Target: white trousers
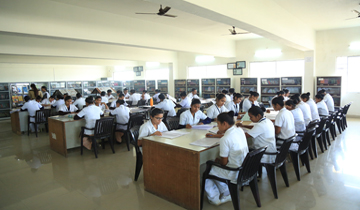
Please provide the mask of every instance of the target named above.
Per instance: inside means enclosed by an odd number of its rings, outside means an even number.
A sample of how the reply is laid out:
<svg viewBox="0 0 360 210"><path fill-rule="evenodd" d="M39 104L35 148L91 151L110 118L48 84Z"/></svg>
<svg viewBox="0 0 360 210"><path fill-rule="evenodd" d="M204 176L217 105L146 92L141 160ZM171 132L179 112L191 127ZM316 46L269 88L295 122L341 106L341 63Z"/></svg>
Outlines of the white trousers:
<svg viewBox="0 0 360 210"><path fill-rule="evenodd" d="M220 195L226 196L230 194L229 191L227 184L220 182L216 180L207 179L205 183L205 189L207 196L208 199L212 201L219 199L220 199Z"/></svg>

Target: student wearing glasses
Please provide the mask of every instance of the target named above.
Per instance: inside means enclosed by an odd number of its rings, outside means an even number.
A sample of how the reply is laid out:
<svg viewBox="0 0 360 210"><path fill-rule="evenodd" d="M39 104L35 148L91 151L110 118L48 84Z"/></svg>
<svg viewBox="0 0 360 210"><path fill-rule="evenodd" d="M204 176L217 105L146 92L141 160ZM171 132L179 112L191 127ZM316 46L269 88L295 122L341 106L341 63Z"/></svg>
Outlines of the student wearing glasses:
<svg viewBox="0 0 360 210"><path fill-rule="evenodd" d="M164 114L163 110L158 108L155 108L150 111L150 120L145 123L140 127L138 139L138 145L141 146L142 144L141 138L148 136L160 136L162 135L162 131L163 132L169 131L168 130L165 124L162 122L163 118L163 114Z"/></svg>
<svg viewBox="0 0 360 210"><path fill-rule="evenodd" d="M191 108L189 110L185 111L180 115L179 128L192 128L192 125L198 125L207 124L211 123L211 119L206 116L200 109L201 103L199 99L193 99L191 104ZM202 120L201 122L199 121Z"/></svg>
<svg viewBox="0 0 360 210"><path fill-rule="evenodd" d="M215 120L219 114L220 114L224 112L228 112L229 111L226 107L225 108L226 98L224 94L218 94L216 97L216 103L211 106L207 109L207 115L210 119Z"/></svg>

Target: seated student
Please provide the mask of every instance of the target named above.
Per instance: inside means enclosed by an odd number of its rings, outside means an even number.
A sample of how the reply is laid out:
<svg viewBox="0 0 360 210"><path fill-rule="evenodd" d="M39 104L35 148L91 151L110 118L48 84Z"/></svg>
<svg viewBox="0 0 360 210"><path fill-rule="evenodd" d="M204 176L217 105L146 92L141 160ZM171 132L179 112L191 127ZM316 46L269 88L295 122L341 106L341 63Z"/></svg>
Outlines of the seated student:
<svg viewBox="0 0 360 210"><path fill-rule="evenodd" d="M130 95L128 92L128 90L126 87L124 90L123 88L123 93L125 97L125 99L129 99Z"/></svg>
<svg viewBox="0 0 360 210"><path fill-rule="evenodd" d="M50 97L43 100L42 100L41 104L44 106L49 106L53 105L56 101L54 98L54 96L50 96Z"/></svg>
<svg viewBox="0 0 360 210"><path fill-rule="evenodd" d="M24 98L25 102L23 106L21 107L21 111L28 111L29 116L31 116L30 118L30 122L35 122L35 118L36 112L37 111L44 108L39 104L39 103L34 100L30 100L30 98L29 96L25 96ZM31 132L35 132L35 129L33 124L30 124L30 126Z"/></svg>
<svg viewBox="0 0 360 210"><path fill-rule="evenodd" d="M175 109L174 110L175 104L169 99L165 99L164 93L159 95L160 103L156 105L155 104L155 108L164 109L162 110L168 111L168 116L172 117L177 115L176 114Z"/></svg>
<svg viewBox="0 0 360 210"><path fill-rule="evenodd" d="M285 106L287 110L291 111L291 112L293 115L295 122L295 131L298 132L304 132L306 129L306 127L303 113L299 107L297 107L292 99L285 101Z"/></svg>
<svg viewBox="0 0 360 210"><path fill-rule="evenodd" d="M237 114L240 112L240 104L243 96L239 93L235 93L233 97L233 101L230 102L225 105L225 106L229 111L233 111L235 116L238 116L238 120L239 119L242 117Z"/></svg>
<svg viewBox="0 0 360 210"><path fill-rule="evenodd" d="M155 90L155 95L153 97L154 103L159 103L160 101L160 99L158 98L160 94L160 90L158 89Z"/></svg>
<svg viewBox="0 0 360 210"><path fill-rule="evenodd" d="M108 104L108 98L106 96L106 92L104 91L102 91L100 95L101 95L101 101L106 104L107 102Z"/></svg>
<svg viewBox="0 0 360 210"><path fill-rule="evenodd" d="M230 88L229 90L229 94L231 99L232 102L233 100L233 98L235 93L235 89L234 88Z"/></svg>
<svg viewBox="0 0 360 210"><path fill-rule="evenodd" d="M201 103L199 99L193 99L192 101L190 110L185 111L180 115L179 128L192 128L192 125L198 125L207 124L211 123L211 119L206 116L200 109ZM199 121L202 120L202 122Z"/></svg>
<svg viewBox="0 0 360 210"><path fill-rule="evenodd" d="M324 99L324 96L320 93L318 93L315 97L316 104L318 109L318 112L320 116L327 116L329 115L329 111L327 106L323 99Z"/></svg>
<svg viewBox="0 0 360 210"><path fill-rule="evenodd" d="M163 117L163 113L164 113L162 109L154 108L150 110L150 120L149 120L140 127L138 139L138 145L141 146L142 144L142 138L148 136L160 136L162 135L162 131L163 132L169 131L168 130L166 126L162 121Z"/></svg>
<svg viewBox="0 0 360 210"><path fill-rule="evenodd" d="M109 109L106 103L102 102L102 98L103 97L97 96L95 98L95 106L99 107L102 111L107 110Z"/></svg>
<svg viewBox="0 0 360 210"><path fill-rule="evenodd" d="M283 98L284 96L284 101L286 101L290 99L289 96L290 98L290 91L288 89L284 89L282 90L284 93Z"/></svg>
<svg viewBox="0 0 360 210"><path fill-rule="evenodd" d="M285 108L284 105L284 98L282 97L278 97L272 100L273 107L275 111L279 111L275 119L275 132L277 139L277 143L276 141L277 146L281 146L284 140L288 139L294 136L296 132L295 131L295 121L292 113Z"/></svg>
<svg viewBox="0 0 360 210"><path fill-rule="evenodd" d="M329 112L333 112L335 111L334 106L334 101L332 96L328 93L327 93L325 89L323 89L318 92L320 93L324 96L323 100L327 106L327 107L329 111Z"/></svg>
<svg viewBox="0 0 360 210"><path fill-rule="evenodd" d="M226 98L224 94L218 94L216 97L216 103L211 106L206 110L207 114L207 115L210 119L215 120L220 113L224 112L228 112L228 110L224 105L226 101Z"/></svg>
<svg viewBox="0 0 360 210"><path fill-rule="evenodd" d="M248 110L248 113L251 121L255 124L252 129L245 133L246 137L248 138L252 138L253 144L251 149L259 149L259 148L267 146L267 152L275 152L278 150L276 149L275 130L274 125L270 119L264 117L264 113L262 109L260 107L254 106ZM264 154L261 160L262 163L274 163L275 161L276 156L274 155L268 155ZM238 123L237 126L244 126L240 123Z"/></svg>
<svg viewBox="0 0 360 210"><path fill-rule="evenodd" d="M309 105L311 113L312 120L320 120L319 113L318 114L318 109L314 100L310 98L310 94L309 92L305 94L302 94L301 96L301 100L307 104Z"/></svg>
<svg viewBox="0 0 360 210"><path fill-rule="evenodd" d="M40 96L42 99L43 95L42 92L38 90L35 84L31 84L30 87L32 88L28 91L28 95L30 98L30 100L32 100L36 99L37 96Z"/></svg>
<svg viewBox="0 0 360 210"><path fill-rule="evenodd" d="M118 100L121 94L123 94L121 90L117 90L117 94L116 99ZM125 99L125 98L124 97L124 99Z"/></svg>
<svg viewBox="0 0 360 210"><path fill-rule="evenodd" d="M286 101L284 96L284 92L282 91L277 92L276 94L269 102L270 107L272 107L271 101L273 101L271 100L277 97L281 97L279 96L284 97L284 101Z"/></svg>
<svg viewBox="0 0 360 210"><path fill-rule="evenodd" d="M41 105L42 96L41 98L41 96L37 96L35 100L37 102Z"/></svg>
<svg viewBox="0 0 360 210"><path fill-rule="evenodd" d="M64 97L61 95L57 95L57 99L55 103L52 105L51 106L52 108L56 108L56 111L57 113L61 105L65 104Z"/></svg>
<svg viewBox="0 0 360 210"><path fill-rule="evenodd" d="M85 118L85 127L90 129L95 127L96 121L97 120L101 118L104 114L102 110L98 107L94 105L93 97L91 96L90 96L86 98L86 107L81 110L81 111L74 116L74 120L78 120L82 118ZM83 146L88 149L91 150L92 140L91 142L89 136L93 136L94 134L94 130L90 130L86 129L84 131L85 138L84 136L83 142Z"/></svg>
<svg viewBox="0 0 360 210"><path fill-rule="evenodd" d="M305 122L305 126L307 126L312 120L311 110L309 105L305 103L301 100L300 99L300 94L295 94L289 98L295 103L298 108L300 108L303 114Z"/></svg>
<svg viewBox="0 0 360 210"><path fill-rule="evenodd" d="M112 94L112 90L108 89L107 91L107 95L105 96L108 100L112 99L116 99L115 98Z"/></svg>
<svg viewBox="0 0 360 210"><path fill-rule="evenodd" d="M217 118L217 125L219 129L219 132L224 133L223 137L220 139L219 146L219 154L220 158L216 159L215 162L217 162L224 166L235 168L240 167L246 156L249 151L246 138L243 130L239 129L234 126L234 113L232 111L219 114ZM214 205L219 205L226 202L231 201L231 197L228 188L227 184L220 182L215 180L207 179L205 183L205 191L207 195L209 202ZM236 183L238 174L236 171L232 171L226 170L216 167L212 167L210 174L218 177L226 179L231 180L232 183ZM205 136L212 137L210 133L209 133Z"/></svg>
<svg viewBox="0 0 360 210"><path fill-rule="evenodd" d="M79 111L80 110L84 108L82 107L86 105L85 98L84 99L80 93L77 93L76 96L77 98L73 104L73 105L78 107Z"/></svg>
<svg viewBox="0 0 360 210"><path fill-rule="evenodd" d="M124 106L125 101L123 100L117 100L116 103L116 107L118 107L110 112L110 116L116 116L116 122L120 124L126 124L129 122L130 114L130 110L128 107ZM125 134L122 132L115 132L116 137L116 141L120 143L122 142L122 136ZM126 131L127 129L127 125L117 125L116 129L118 130L122 130Z"/></svg>
<svg viewBox="0 0 360 210"><path fill-rule="evenodd" d="M257 101L259 97L259 93L251 91L248 93L250 94L248 98L245 98L243 103L242 110L244 112L248 112L249 109L253 106L259 106L259 103Z"/></svg>
<svg viewBox="0 0 360 210"><path fill-rule="evenodd" d="M124 104L122 105L127 106L129 105L126 103L124 94L121 93L118 97L118 100L124 100ZM110 109L115 109L117 107L116 102L116 100L112 102L110 106Z"/></svg>
<svg viewBox="0 0 360 210"><path fill-rule="evenodd" d="M141 97L141 99L146 101L146 102L151 98L149 94L148 95L147 90L143 90Z"/></svg>
<svg viewBox="0 0 360 210"><path fill-rule="evenodd" d="M180 96L182 100L180 101L179 105L183 108L189 108L191 107L191 103L192 103L190 99L189 97L188 99L186 92L184 91L182 92L181 92Z"/></svg>
<svg viewBox="0 0 360 210"><path fill-rule="evenodd" d="M135 106L137 105L139 100L141 99L141 96L138 92L137 94L133 88L131 91L130 89L130 94L129 101L131 101L131 103L134 107Z"/></svg>
<svg viewBox="0 0 360 210"><path fill-rule="evenodd" d="M42 86L41 89L43 95L42 99L49 99L50 95L48 91L46 86Z"/></svg>
<svg viewBox="0 0 360 210"><path fill-rule="evenodd" d="M199 98L198 94L197 96L197 91L194 87L191 92L186 96L191 100L194 98L200 99Z"/></svg>
<svg viewBox="0 0 360 210"><path fill-rule="evenodd" d="M67 96L65 99L65 104L61 105L58 112L59 112L59 115L65 115L71 113L77 112L78 110L78 108L76 106L72 104L72 100L71 96Z"/></svg>
<svg viewBox="0 0 360 210"><path fill-rule="evenodd" d="M230 96L228 95L228 91L225 89L223 89L222 92L222 94L224 94L226 98L226 103L230 103L232 101Z"/></svg>

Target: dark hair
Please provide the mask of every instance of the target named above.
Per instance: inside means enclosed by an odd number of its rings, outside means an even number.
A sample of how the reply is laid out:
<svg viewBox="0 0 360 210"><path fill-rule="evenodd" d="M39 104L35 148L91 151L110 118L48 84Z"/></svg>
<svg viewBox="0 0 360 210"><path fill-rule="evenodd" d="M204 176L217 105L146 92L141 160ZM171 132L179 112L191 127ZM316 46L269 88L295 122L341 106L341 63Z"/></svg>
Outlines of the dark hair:
<svg viewBox="0 0 360 210"><path fill-rule="evenodd" d="M100 98L101 99L103 98L100 96L96 96L95 99L96 100Z"/></svg>
<svg viewBox="0 0 360 210"><path fill-rule="evenodd" d="M180 97L185 96L187 96L186 92L184 91L180 93Z"/></svg>
<svg viewBox="0 0 360 210"><path fill-rule="evenodd" d="M279 97L279 95L284 95L285 94L284 91L280 91L276 93Z"/></svg>
<svg viewBox="0 0 360 210"><path fill-rule="evenodd" d="M42 86L41 89L45 89L45 91L48 91L46 86Z"/></svg>
<svg viewBox="0 0 360 210"><path fill-rule="evenodd" d="M67 96L68 94L69 93L64 93L63 96Z"/></svg>
<svg viewBox="0 0 360 210"><path fill-rule="evenodd" d="M292 100L294 100L292 101L296 104L300 103L300 99L298 94L295 94L289 98Z"/></svg>
<svg viewBox="0 0 360 210"><path fill-rule="evenodd" d="M224 94L217 94L216 96L216 100L220 100L226 97L225 96Z"/></svg>
<svg viewBox="0 0 360 210"><path fill-rule="evenodd" d="M24 98L25 102L27 102L31 99L30 98L29 96L25 96Z"/></svg>
<svg viewBox="0 0 360 210"><path fill-rule="evenodd" d="M120 100L120 99L115 102L120 105L121 105L125 103L125 101L124 100Z"/></svg>
<svg viewBox="0 0 360 210"><path fill-rule="evenodd" d="M81 93L77 93L76 96L77 98L81 98L82 97Z"/></svg>
<svg viewBox="0 0 360 210"><path fill-rule="evenodd" d="M318 93L323 94L327 91L324 89L320 89L322 90L318 91Z"/></svg>
<svg viewBox="0 0 360 210"><path fill-rule="evenodd" d="M108 88L107 93L112 93L112 91L113 90L109 89Z"/></svg>
<svg viewBox="0 0 360 210"><path fill-rule="evenodd" d="M106 94L105 90L104 92L103 90L100 95L103 96L107 95Z"/></svg>
<svg viewBox="0 0 360 210"><path fill-rule="evenodd" d="M63 99L65 98L61 95L57 95L57 99ZM64 93L64 95L65 95L65 94Z"/></svg>
<svg viewBox="0 0 360 210"><path fill-rule="evenodd" d="M233 97L236 98L242 98L243 96L243 95L239 93L235 93Z"/></svg>
<svg viewBox="0 0 360 210"><path fill-rule="evenodd" d="M146 93L147 93L147 90L144 90L141 92Z"/></svg>
<svg viewBox="0 0 360 210"><path fill-rule="evenodd" d="M119 99L121 97L125 97L125 95L121 93L119 96Z"/></svg>
<svg viewBox="0 0 360 210"><path fill-rule="evenodd" d="M219 121L221 123L226 122L231 126L235 124L234 117L234 112L232 111L228 112L226 112L220 113L217 117L217 121Z"/></svg>
<svg viewBox="0 0 360 210"><path fill-rule="evenodd" d="M315 98L323 100L324 96L320 93L318 93L315 97Z"/></svg>
<svg viewBox="0 0 360 210"><path fill-rule="evenodd" d="M288 89L284 89L282 90L285 94L289 93L289 90Z"/></svg>
<svg viewBox="0 0 360 210"><path fill-rule="evenodd" d="M127 91L129 89L126 88L124 89L123 90L123 91Z"/></svg>
<svg viewBox="0 0 360 210"><path fill-rule="evenodd" d="M200 100L195 98L195 99L192 100L191 105L192 106L197 104L201 104L201 101Z"/></svg>
<svg viewBox="0 0 360 210"><path fill-rule="evenodd" d="M71 101L72 99L72 97L70 96L66 96L64 100L66 101L70 99Z"/></svg>
<svg viewBox="0 0 360 210"><path fill-rule="evenodd" d="M223 89L222 92L223 94L227 94L229 92L225 89Z"/></svg>
<svg viewBox="0 0 360 210"><path fill-rule="evenodd" d="M256 116L260 114L263 118L264 114L263 110L259 107L257 106L256 106L252 106L248 111L248 113L252 114L252 115Z"/></svg>
<svg viewBox="0 0 360 210"><path fill-rule="evenodd" d="M34 92L35 97L39 96L38 95L38 91L35 84L34 83L30 85L30 86Z"/></svg>
<svg viewBox="0 0 360 210"><path fill-rule="evenodd" d="M162 92L158 89L156 89L155 92L159 93Z"/></svg>
<svg viewBox="0 0 360 210"><path fill-rule="evenodd" d="M277 97L273 99L272 100L272 105L274 105L279 104L282 108L284 105L284 100L283 102L284 98L282 97Z"/></svg>
<svg viewBox="0 0 360 210"><path fill-rule="evenodd" d="M86 103L91 104L93 104L93 98L94 97L90 96L85 99Z"/></svg>
<svg viewBox="0 0 360 210"><path fill-rule="evenodd" d="M50 96L49 98L56 98L54 96Z"/></svg>
<svg viewBox="0 0 360 210"><path fill-rule="evenodd" d="M165 99L165 95L161 93L158 97L160 100L164 100Z"/></svg>
<svg viewBox="0 0 360 210"><path fill-rule="evenodd" d="M150 112L151 117L154 117L159 114L163 114L165 112L161 109L157 108L152 108Z"/></svg>
<svg viewBox="0 0 360 210"><path fill-rule="evenodd" d="M43 98L41 96L37 96L36 99L37 100L41 100Z"/></svg>
<svg viewBox="0 0 360 210"><path fill-rule="evenodd" d="M308 92L301 95L302 100L303 99L305 99L309 100L310 98L310 92Z"/></svg>
<svg viewBox="0 0 360 210"><path fill-rule="evenodd" d="M135 93L135 91L136 90L132 89L131 88L130 93Z"/></svg>
<svg viewBox="0 0 360 210"><path fill-rule="evenodd" d="M121 90L117 90L117 93L120 94L123 92Z"/></svg>
<svg viewBox="0 0 360 210"><path fill-rule="evenodd" d="M229 93L233 94L235 91L235 89L234 88L230 88L229 91Z"/></svg>
<svg viewBox="0 0 360 210"><path fill-rule="evenodd" d="M285 103L285 105L290 106L294 108L295 108L296 104L294 100L290 99L291 100L287 100Z"/></svg>
<svg viewBox="0 0 360 210"><path fill-rule="evenodd" d="M259 93L255 91L249 91L250 96L248 97L255 96L253 97L258 97L259 95Z"/></svg>
<svg viewBox="0 0 360 210"><path fill-rule="evenodd" d="M198 90L196 88L192 88L192 91L190 92L196 91L194 90Z"/></svg>

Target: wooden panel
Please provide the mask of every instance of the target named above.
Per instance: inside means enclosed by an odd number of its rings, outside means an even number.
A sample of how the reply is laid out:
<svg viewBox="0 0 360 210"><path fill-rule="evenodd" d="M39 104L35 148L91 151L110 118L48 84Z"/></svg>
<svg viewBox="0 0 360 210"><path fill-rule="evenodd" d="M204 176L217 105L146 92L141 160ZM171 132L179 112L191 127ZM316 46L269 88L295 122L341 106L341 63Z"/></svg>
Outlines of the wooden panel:
<svg viewBox="0 0 360 210"><path fill-rule="evenodd" d="M11 121L12 131L17 134L20 135L21 135L20 125L19 116L19 112L15 112L11 113Z"/></svg>
<svg viewBox="0 0 360 210"><path fill-rule="evenodd" d="M155 194L169 201L177 204L187 209L195 210L200 209L200 177L199 152L196 152L181 148L148 140L143 140L143 169L145 190Z"/></svg>
<svg viewBox="0 0 360 210"><path fill-rule="evenodd" d="M63 122L49 118L48 121L49 125L49 130L50 148L53 150L66 157L67 155L66 142L65 135L65 129L64 122Z"/></svg>

